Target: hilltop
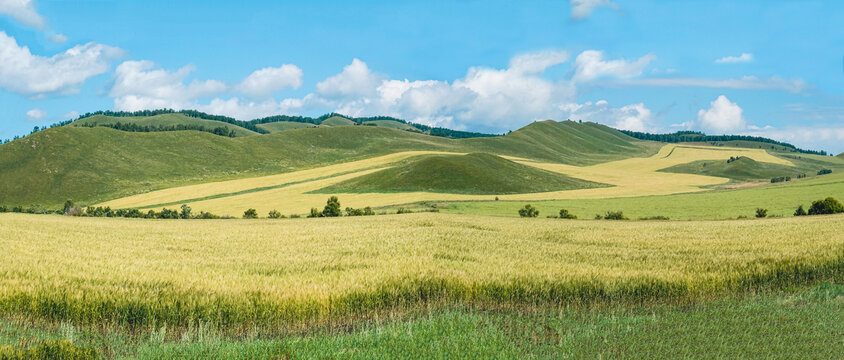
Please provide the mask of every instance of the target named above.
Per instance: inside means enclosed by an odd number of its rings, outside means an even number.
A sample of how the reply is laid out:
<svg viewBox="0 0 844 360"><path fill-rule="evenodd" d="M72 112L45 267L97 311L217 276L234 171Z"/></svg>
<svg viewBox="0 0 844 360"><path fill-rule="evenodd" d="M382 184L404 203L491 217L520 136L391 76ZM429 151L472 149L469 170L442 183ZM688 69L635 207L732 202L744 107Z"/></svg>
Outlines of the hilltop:
<svg viewBox="0 0 844 360"><path fill-rule="evenodd" d="M756 161L748 157L741 156L732 161L699 161L678 165L661 170L665 172L695 174L728 178L737 181L769 180L773 178L787 177L796 179L799 175L814 176L819 170L836 165L823 158L817 159L808 158L812 155L787 157L796 166L790 166Z"/></svg>
<svg viewBox="0 0 844 360"><path fill-rule="evenodd" d="M132 124L145 129L176 129L180 126L186 129L212 132L216 129L221 128L233 136L248 136L257 135L260 133L236 125L220 121L192 117L179 113L173 113L171 114L162 114L151 116L142 116L122 117L110 116L99 114L84 118L72 122L67 126L86 127L94 127L98 126L113 127L120 129L122 125L127 125Z"/></svg>

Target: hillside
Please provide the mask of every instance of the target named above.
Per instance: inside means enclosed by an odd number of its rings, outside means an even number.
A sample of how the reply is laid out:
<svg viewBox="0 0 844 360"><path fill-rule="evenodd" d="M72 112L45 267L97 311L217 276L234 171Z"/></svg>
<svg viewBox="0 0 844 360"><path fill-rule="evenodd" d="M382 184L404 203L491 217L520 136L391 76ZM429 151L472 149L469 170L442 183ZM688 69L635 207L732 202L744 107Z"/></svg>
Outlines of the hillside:
<svg viewBox="0 0 844 360"><path fill-rule="evenodd" d="M77 126L75 127L90 126L114 125L118 123L125 124L134 124L143 127L162 127L183 125L188 126L201 127L209 131L218 128L224 128L227 130L234 131L235 136L247 136L258 135L258 133L239 126L220 121L191 117L178 113L171 113L169 114L161 114L153 116L129 117L120 117L108 116L99 114L77 120L67 126Z"/></svg>
<svg viewBox="0 0 844 360"><path fill-rule="evenodd" d="M59 206L68 198L83 203L93 203L163 188L280 173L372 157L401 151L430 150L462 153L483 152L575 165L587 165L633 157L645 157L656 153L661 144L636 140L599 124L546 121L529 125L506 136L465 139L450 139L380 127L352 126L305 128L264 135L230 138L197 131L134 133L105 128L60 127L48 129L0 146L0 205L34 205Z"/></svg>
<svg viewBox="0 0 844 360"><path fill-rule="evenodd" d="M339 116L332 116L322 121L319 125L328 126L344 126L357 125L357 123L353 121L343 117Z"/></svg>
<svg viewBox="0 0 844 360"><path fill-rule="evenodd" d="M844 164L832 158L813 155L804 155L785 154L781 156L792 162L795 166L789 166L764 162L760 162L744 156L739 157L734 161L730 162L722 161L696 161L659 170L664 172L694 174L728 178L737 181L769 180L773 178L786 177L797 179L798 175L804 174L808 177L816 176L818 171L825 168L840 169Z"/></svg>
<svg viewBox="0 0 844 360"><path fill-rule="evenodd" d="M372 121L366 121L362 123L363 125L384 127L402 130L417 132L422 132L419 129L408 124L392 120L374 120Z"/></svg>
<svg viewBox="0 0 844 360"><path fill-rule="evenodd" d="M270 133L274 133L288 130L304 128L308 128L317 127L318 125L307 123L297 122L281 121L273 122L261 124L256 125L256 126L269 132Z"/></svg>
<svg viewBox="0 0 844 360"><path fill-rule="evenodd" d="M574 178L560 174L520 164L486 153L474 153L466 155L434 155L415 158L397 166L348 180L319 190L314 193L367 193L390 192L414 192L418 191L463 194L510 194L543 192L600 187L606 185Z"/></svg>

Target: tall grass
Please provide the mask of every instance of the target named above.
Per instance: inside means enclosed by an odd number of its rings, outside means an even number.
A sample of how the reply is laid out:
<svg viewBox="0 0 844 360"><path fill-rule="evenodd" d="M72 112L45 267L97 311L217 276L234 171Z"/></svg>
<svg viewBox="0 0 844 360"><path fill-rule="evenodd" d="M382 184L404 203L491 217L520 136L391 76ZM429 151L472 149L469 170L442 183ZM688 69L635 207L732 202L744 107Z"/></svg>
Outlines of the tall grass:
<svg viewBox="0 0 844 360"><path fill-rule="evenodd" d="M5 250L0 265L0 312L81 324L117 323L132 326L187 326L201 320L223 327L273 326L292 329L323 323L342 323L383 313L456 305L490 308L549 306L603 302L691 301L737 290L750 290L769 285L800 283L818 277L840 276L844 263L844 216L829 216L721 222L646 222L608 223L589 221L562 222L542 219L506 219L432 214L299 220L171 221L81 218L2 214L0 224L0 246Z"/></svg>

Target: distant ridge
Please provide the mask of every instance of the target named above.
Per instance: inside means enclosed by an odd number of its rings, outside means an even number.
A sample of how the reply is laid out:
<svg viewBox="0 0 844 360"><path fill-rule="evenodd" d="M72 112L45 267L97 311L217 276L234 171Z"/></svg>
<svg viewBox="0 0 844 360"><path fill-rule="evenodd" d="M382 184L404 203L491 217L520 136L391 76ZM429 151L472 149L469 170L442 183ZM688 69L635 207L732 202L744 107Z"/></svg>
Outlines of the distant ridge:
<svg viewBox="0 0 844 360"><path fill-rule="evenodd" d="M741 135L707 135L701 132L691 131L679 131L674 133L664 134L656 134L623 130L618 130L627 135L639 139L669 143L692 142L713 142L744 141L766 143L783 147L795 152L807 154L822 155L824 156L829 155L826 151L819 151L800 149L789 143L777 141L772 139L761 137Z"/></svg>

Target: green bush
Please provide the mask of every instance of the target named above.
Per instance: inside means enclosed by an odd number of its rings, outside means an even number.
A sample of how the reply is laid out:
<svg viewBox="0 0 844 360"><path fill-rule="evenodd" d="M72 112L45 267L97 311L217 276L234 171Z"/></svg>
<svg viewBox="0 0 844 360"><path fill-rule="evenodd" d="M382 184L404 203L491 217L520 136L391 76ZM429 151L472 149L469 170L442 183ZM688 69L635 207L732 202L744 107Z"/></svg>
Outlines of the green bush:
<svg viewBox="0 0 844 360"><path fill-rule="evenodd" d="M375 215L375 213L371 207L368 206L363 209L365 217L366 216L370 216Z"/></svg>
<svg viewBox="0 0 844 360"><path fill-rule="evenodd" d="M814 201L808 211L808 215L816 215L831 214L844 213L844 206L836 199L832 197L827 197L826 199Z"/></svg>
<svg viewBox="0 0 844 360"><path fill-rule="evenodd" d="M276 210L271 210L268 214L268 218L273 219L278 219L283 217L283 215L281 215L281 213Z"/></svg>
<svg viewBox="0 0 844 360"><path fill-rule="evenodd" d="M414 212L410 210L405 208L399 208L396 213L397 214L407 214L412 213Z"/></svg>
<svg viewBox="0 0 844 360"><path fill-rule="evenodd" d="M603 217L603 219L608 220L629 220L628 218L624 216L623 211L608 211Z"/></svg>
<svg viewBox="0 0 844 360"><path fill-rule="evenodd" d="M245 219L256 219L258 216L256 209L252 208L251 208L249 209L248 209L244 212L243 217Z"/></svg>
<svg viewBox="0 0 844 360"><path fill-rule="evenodd" d="M806 216L807 214L806 210L804 209L802 205L799 205L799 206L794 213L794 216Z"/></svg>
<svg viewBox="0 0 844 360"><path fill-rule="evenodd" d="M191 217L191 213L192 209L186 204L182 204L181 207L180 219L190 219Z"/></svg>
<svg viewBox="0 0 844 360"><path fill-rule="evenodd" d="M539 210L529 204L526 204L523 208L518 211L520 217L538 217L539 213Z"/></svg>
<svg viewBox="0 0 844 360"><path fill-rule="evenodd" d="M757 208L755 214L756 218L763 218L767 217L768 210L763 208Z"/></svg>
<svg viewBox="0 0 844 360"><path fill-rule="evenodd" d="M357 209L349 207L345 208L346 216L363 216L364 214L364 210L362 209Z"/></svg>
<svg viewBox="0 0 844 360"><path fill-rule="evenodd" d="M566 209L561 209L559 212L559 218L564 219L577 219L577 216L573 214L572 214Z"/></svg>
<svg viewBox="0 0 844 360"><path fill-rule="evenodd" d="M832 173L832 170L830 169L821 169L823 170L818 171L817 175L824 175Z"/></svg>
<svg viewBox="0 0 844 360"><path fill-rule="evenodd" d="M331 196L327 201L326 205L322 213L322 216L327 217L338 217L342 215L340 204L338 198L335 196Z"/></svg>
<svg viewBox="0 0 844 360"><path fill-rule="evenodd" d="M311 218L323 217L323 213L316 208L311 208L310 213L310 214L306 217Z"/></svg>
<svg viewBox="0 0 844 360"><path fill-rule="evenodd" d="M179 219L180 215L178 211L173 209L171 209L163 208L161 212L156 215L158 215L157 217L161 219Z"/></svg>

